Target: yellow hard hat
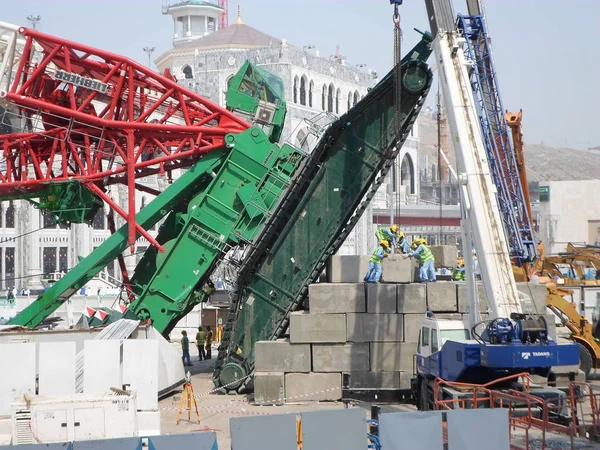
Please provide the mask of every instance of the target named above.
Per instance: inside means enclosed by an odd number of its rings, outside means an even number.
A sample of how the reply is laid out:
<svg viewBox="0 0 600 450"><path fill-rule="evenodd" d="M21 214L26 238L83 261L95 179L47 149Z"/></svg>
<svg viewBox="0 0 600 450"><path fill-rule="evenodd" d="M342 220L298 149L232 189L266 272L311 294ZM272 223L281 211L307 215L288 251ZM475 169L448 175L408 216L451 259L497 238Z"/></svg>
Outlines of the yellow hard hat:
<svg viewBox="0 0 600 450"><path fill-rule="evenodd" d="M405 235L402 231L399 235L399 237L405 237Z"/></svg>
<svg viewBox="0 0 600 450"><path fill-rule="evenodd" d="M389 244L387 240L381 240L380 243L380 245L382 245L386 247L389 247Z"/></svg>
<svg viewBox="0 0 600 450"><path fill-rule="evenodd" d="M397 233L399 228L398 225L392 225L390 228L390 229L393 233Z"/></svg>

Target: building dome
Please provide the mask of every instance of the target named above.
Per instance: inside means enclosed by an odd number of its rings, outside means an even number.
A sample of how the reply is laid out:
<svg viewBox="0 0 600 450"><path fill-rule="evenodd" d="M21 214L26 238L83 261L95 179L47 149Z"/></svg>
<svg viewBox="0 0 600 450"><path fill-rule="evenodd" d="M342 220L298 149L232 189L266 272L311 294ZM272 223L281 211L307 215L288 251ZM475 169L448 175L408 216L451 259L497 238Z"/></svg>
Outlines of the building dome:
<svg viewBox="0 0 600 450"><path fill-rule="evenodd" d="M180 47L191 47L204 50L232 48L243 49L248 49L275 46L281 45L281 40L271 36L247 25L242 23L236 23L215 32L181 45Z"/></svg>

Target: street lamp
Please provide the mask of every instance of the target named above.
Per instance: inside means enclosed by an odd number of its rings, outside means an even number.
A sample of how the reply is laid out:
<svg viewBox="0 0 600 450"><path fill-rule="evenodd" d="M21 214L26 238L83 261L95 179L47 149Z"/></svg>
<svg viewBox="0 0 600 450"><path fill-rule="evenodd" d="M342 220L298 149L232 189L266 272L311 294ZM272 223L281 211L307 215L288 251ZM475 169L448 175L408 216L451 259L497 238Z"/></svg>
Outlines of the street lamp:
<svg viewBox="0 0 600 450"><path fill-rule="evenodd" d="M41 18L40 14L36 16L32 15L28 15L27 18L27 20L31 23L34 30L36 29L36 25L40 22Z"/></svg>
<svg viewBox="0 0 600 450"><path fill-rule="evenodd" d="M148 54L148 66L150 69L151 65L151 54L155 51L155 47L144 47L143 50L145 52Z"/></svg>

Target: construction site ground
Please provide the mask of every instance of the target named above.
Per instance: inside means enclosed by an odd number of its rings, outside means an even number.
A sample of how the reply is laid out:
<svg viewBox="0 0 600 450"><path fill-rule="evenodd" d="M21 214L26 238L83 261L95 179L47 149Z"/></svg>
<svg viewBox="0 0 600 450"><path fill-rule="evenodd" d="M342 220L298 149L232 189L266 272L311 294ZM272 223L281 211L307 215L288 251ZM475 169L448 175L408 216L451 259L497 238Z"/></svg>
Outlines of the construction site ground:
<svg viewBox="0 0 600 450"><path fill-rule="evenodd" d="M321 402L291 403L277 406L253 404L253 395L226 395L216 392L212 380L212 375L216 352L215 345L212 360L199 361L195 349L192 350L192 366L188 367L200 417L200 423L197 422L195 412L192 411L191 420L187 421L187 413L184 405L180 423L176 424L181 403L181 389L159 401L161 413L161 434L184 433L202 431L215 431L220 449L231 449L230 426L229 422L232 417L264 416L268 415L321 410L342 409L346 406L341 402ZM546 434L546 448L561 450L574 449L581 450L600 449L600 444L576 437L572 448L569 437L555 434ZM537 430L531 430L529 434L529 450L541 449L542 433ZM381 405L381 412L416 411L416 408L410 405ZM524 436L519 430L515 430L511 444L518 448L527 448ZM589 381L595 385L600 386L600 370L594 370ZM353 403L353 405L364 408L368 418L370 414L371 403ZM172 343L178 347L180 343Z"/></svg>

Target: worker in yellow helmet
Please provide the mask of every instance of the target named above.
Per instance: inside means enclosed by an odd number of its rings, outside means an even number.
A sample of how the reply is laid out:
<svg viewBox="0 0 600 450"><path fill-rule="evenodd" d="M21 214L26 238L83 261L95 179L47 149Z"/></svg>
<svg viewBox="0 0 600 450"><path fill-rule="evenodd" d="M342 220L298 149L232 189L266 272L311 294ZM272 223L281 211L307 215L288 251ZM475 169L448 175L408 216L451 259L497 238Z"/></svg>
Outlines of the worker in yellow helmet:
<svg viewBox="0 0 600 450"><path fill-rule="evenodd" d="M420 270L419 274L420 282L424 283L429 282L436 282L436 276L434 266L434 257L430 249L426 246L426 239L420 238L415 240L417 247L412 252L402 256L410 258L417 256L419 257L420 265Z"/></svg>
<svg viewBox="0 0 600 450"><path fill-rule="evenodd" d="M378 242L380 242L385 239L388 243L387 251L390 252L394 247L395 249L399 230L399 225L393 225L387 229L386 227L382 228L378 228L375 234Z"/></svg>
<svg viewBox="0 0 600 450"><path fill-rule="evenodd" d="M365 276L364 281L370 283L377 283L381 277L382 271L382 260L389 255L388 254L389 244L387 240L383 239L379 242L379 247L374 251L371 257L369 265L369 270Z"/></svg>
<svg viewBox="0 0 600 450"><path fill-rule="evenodd" d="M403 254L408 254L410 251L410 246L407 241L404 233L400 233L398 239L398 243L397 245L400 249Z"/></svg>

